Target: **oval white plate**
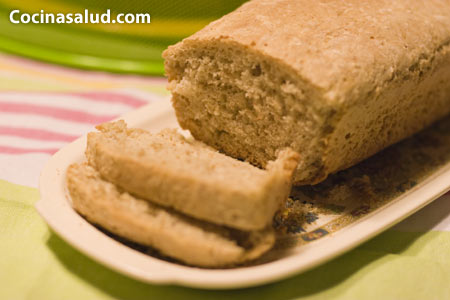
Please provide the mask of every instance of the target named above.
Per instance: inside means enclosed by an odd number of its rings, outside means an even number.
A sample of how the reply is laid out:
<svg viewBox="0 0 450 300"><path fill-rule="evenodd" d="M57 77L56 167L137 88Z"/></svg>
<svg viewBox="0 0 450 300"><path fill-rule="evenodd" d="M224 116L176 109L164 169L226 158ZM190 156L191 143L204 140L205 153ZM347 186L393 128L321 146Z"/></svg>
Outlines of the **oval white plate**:
<svg viewBox="0 0 450 300"><path fill-rule="evenodd" d="M260 265L220 270L211 270L184 266L154 258L132 249L118 242L100 231L86 221L72 209L65 187L65 170L71 163L80 162L84 159L86 135L60 150L51 158L42 171L40 181L41 199L36 205L38 211L52 229L68 243L95 260L115 270L145 282L163 284L175 284L193 287L208 288L234 288L247 287L279 280L307 270L339 255L353 248L403 219L429 203L450 189L450 164L443 167L412 189L375 211L334 233L300 247L294 247L280 258ZM174 113L168 101L161 101L141 108L122 117L130 127L138 127L156 131L165 127L178 127Z"/></svg>

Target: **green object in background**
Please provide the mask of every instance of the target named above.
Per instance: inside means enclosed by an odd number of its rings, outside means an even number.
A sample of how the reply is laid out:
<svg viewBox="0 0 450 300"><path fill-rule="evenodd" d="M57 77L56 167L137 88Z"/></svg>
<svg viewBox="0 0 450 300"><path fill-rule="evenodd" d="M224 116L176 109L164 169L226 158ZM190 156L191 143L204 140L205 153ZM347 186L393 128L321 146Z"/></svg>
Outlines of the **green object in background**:
<svg viewBox="0 0 450 300"><path fill-rule="evenodd" d="M124 73L129 73L159 75L163 74L163 62L161 54L167 47L192 34L210 22L233 10L243 3L243 0L196 0L192 1L176 0L161 1L153 0L144 1L138 0L123 1L115 0L30 0L26 1L0 0L0 50L23 56L53 63L82 68ZM9 21L9 13L16 8L22 13L38 13L42 10L46 13L83 13L86 8L91 13L105 13L107 9L111 9L111 20L119 13L149 13L151 17L151 24L14 24Z"/></svg>

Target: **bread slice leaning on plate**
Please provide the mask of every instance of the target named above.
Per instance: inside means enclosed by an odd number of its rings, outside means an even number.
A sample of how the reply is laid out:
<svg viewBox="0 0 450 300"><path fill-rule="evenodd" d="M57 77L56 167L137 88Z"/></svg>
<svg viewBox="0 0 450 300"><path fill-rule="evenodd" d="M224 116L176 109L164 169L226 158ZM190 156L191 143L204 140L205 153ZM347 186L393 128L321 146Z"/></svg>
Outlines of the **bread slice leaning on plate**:
<svg viewBox="0 0 450 300"><path fill-rule="evenodd" d="M264 171L245 162L239 161L220 153L200 142L186 138L174 130L164 130L156 134L140 129L127 128L125 122L119 121L98 126L99 132L88 133L88 138L86 154L89 164L96 168L102 177L130 193L142 198L202 220L243 230L259 230L271 225L273 216L287 198L291 189L293 173L297 166L299 158L297 153L289 149L279 151L276 160L269 163Z"/></svg>
<svg viewBox="0 0 450 300"><path fill-rule="evenodd" d="M67 183L74 208L89 221L98 225L115 234L137 243L155 248L165 255L179 260L188 264L205 267L219 267L237 264L257 258L272 247L275 241L274 232L271 226L259 231L245 232L197 220L159 206L133 196L101 178L99 172L87 164L72 164L67 171Z"/></svg>

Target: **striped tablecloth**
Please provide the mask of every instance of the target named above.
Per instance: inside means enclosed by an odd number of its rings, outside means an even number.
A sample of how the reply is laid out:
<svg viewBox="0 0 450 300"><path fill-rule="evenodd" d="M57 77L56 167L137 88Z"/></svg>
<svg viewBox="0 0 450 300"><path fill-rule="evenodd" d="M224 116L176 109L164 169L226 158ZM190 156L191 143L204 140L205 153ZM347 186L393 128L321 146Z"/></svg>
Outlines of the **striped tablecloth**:
<svg viewBox="0 0 450 300"><path fill-rule="evenodd" d="M79 136L93 129L94 125L108 120L150 102L168 100L164 79L109 74L67 69L0 54L0 299L10 300L29 299L128 299L373 299L450 299L450 195L444 196L393 228L345 255L313 270L277 283L255 288L232 291L206 291L170 286L158 286L141 283L114 272L94 262L68 245L48 229L33 207L38 198L37 182L40 170L53 153Z"/></svg>
<svg viewBox="0 0 450 300"><path fill-rule="evenodd" d="M168 94L165 88L166 79L134 76L115 75L104 73L68 69L4 55L0 56L0 178L16 183L36 187L39 173L43 165L50 156L63 146L85 133L92 130L94 125L110 120L129 111L153 101L168 100Z"/></svg>

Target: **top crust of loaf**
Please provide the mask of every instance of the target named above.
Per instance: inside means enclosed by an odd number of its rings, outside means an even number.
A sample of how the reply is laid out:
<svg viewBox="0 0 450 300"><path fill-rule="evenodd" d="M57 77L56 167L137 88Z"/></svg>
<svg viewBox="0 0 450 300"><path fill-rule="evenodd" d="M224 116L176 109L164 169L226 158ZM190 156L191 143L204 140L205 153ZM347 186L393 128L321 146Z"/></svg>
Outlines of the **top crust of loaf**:
<svg viewBox="0 0 450 300"><path fill-rule="evenodd" d="M233 12L213 22L181 43L168 48L162 57L168 58L183 48L202 41L220 40L224 43L236 43L268 57L292 70L301 77L303 81L326 93L324 100L335 102L346 101L345 105L352 105L354 101L396 76L409 73L411 68L421 59L425 61L443 48L450 45L450 5L448 1L432 0L421 0L417 1L403 0L394 1L386 0L372 0L368 1L354 0L345 1L335 0L320 0L316 1L304 0L254 0L246 3Z"/></svg>
<svg viewBox="0 0 450 300"><path fill-rule="evenodd" d="M98 128L100 132L89 132L86 154L89 164L95 167L104 178L132 194L164 206L169 207L199 219L244 230L258 230L269 226L275 213L288 197L292 183L292 177L300 156L290 149L280 150L277 160L269 163L266 170L259 169L247 163L233 159L199 142L184 137L174 130L165 130L155 135L140 129L128 129L124 121L101 124Z"/></svg>

